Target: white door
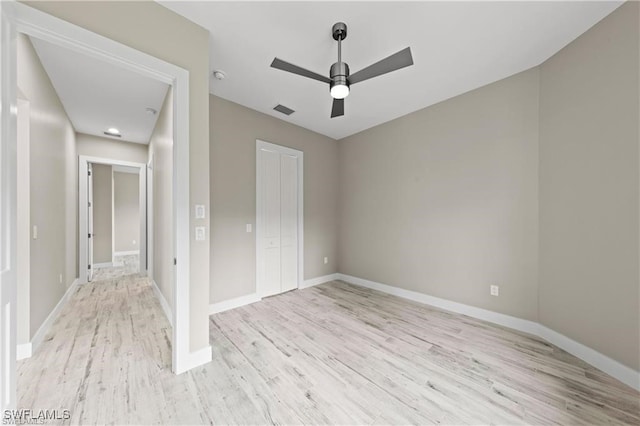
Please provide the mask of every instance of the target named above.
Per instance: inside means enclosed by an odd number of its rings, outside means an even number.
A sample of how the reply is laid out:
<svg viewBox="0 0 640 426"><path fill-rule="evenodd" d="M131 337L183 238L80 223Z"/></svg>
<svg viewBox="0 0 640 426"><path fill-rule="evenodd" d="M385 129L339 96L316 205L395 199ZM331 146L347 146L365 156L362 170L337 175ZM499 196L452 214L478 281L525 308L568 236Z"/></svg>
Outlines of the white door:
<svg viewBox="0 0 640 426"><path fill-rule="evenodd" d="M17 290L16 271L17 267L16 210L16 165L17 161L16 138L16 116L15 75L5 75L2 71L15 70L15 32L9 22L5 13L6 2L0 2L0 161L0 408L3 410L16 408L16 306Z"/></svg>
<svg viewBox="0 0 640 426"><path fill-rule="evenodd" d="M299 282L302 278L301 264L302 256L302 178L303 152L257 140L257 226L256 233L257 255L257 285L259 296L265 297L298 288Z"/></svg>
<svg viewBox="0 0 640 426"><path fill-rule="evenodd" d="M88 241L87 244L88 274L87 279L90 283L92 281L94 268L93 265L93 244L94 236L93 213L93 187L92 164L88 163L87 167L88 171L87 176L87 226L88 232L87 237Z"/></svg>

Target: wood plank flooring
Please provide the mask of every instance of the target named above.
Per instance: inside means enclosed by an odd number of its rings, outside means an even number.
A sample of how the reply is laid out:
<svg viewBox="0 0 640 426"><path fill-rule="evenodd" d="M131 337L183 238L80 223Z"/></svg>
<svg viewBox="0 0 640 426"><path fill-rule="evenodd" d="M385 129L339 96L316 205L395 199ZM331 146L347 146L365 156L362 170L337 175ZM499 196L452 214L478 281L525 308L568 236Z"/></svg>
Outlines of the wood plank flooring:
<svg viewBox="0 0 640 426"><path fill-rule="evenodd" d="M340 282L290 292L210 317L210 333L214 361L177 377L170 372L170 328L146 278L134 275L81 286L64 310L35 356L19 363L19 408L40 409L70 409L72 424L504 424L640 424L640 394L567 353L539 339L466 317Z"/></svg>

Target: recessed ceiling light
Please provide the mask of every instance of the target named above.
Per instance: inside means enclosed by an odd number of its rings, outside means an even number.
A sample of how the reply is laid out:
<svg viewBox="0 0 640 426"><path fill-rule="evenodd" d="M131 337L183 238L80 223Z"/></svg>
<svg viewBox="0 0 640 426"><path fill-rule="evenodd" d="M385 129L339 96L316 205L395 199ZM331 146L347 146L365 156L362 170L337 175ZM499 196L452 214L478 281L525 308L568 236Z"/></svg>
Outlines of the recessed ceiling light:
<svg viewBox="0 0 640 426"><path fill-rule="evenodd" d="M215 78L218 80L222 80L226 77L226 73L224 71L220 70L214 70L213 73L214 78Z"/></svg>
<svg viewBox="0 0 640 426"><path fill-rule="evenodd" d="M105 135L117 137L121 137L120 131L116 128L113 127L109 128L104 132Z"/></svg>

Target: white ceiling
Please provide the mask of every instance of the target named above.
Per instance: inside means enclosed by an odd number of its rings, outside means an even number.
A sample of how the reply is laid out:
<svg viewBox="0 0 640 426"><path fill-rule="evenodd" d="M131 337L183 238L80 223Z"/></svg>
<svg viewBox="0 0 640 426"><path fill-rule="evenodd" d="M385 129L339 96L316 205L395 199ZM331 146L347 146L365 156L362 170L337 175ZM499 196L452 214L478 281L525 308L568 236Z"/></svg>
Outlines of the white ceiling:
<svg viewBox="0 0 640 426"><path fill-rule="evenodd" d="M622 1L519 2L174 2L160 1L163 5L210 30L210 68L225 70L227 77L223 82L211 78L210 90L213 94L337 139L344 137L514 74L540 64L619 6ZM331 36L331 27L337 20L348 24L348 37L343 43L343 60L349 64L352 73L407 46L411 47L415 65L356 85L345 101L345 117L330 119L331 100L328 85L271 68L270 63L276 57L327 76L330 65L337 60L337 45ZM280 103L297 111L288 117L271 109Z"/></svg>
<svg viewBox="0 0 640 426"><path fill-rule="evenodd" d="M103 132L113 126L121 132L122 138L109 138L139 143L148 143L157 120L158 114L153 115L146 112L147 107L160 111L169 86L164 83L142 76L136 73L106 62L86 56L81 54L32 37L31 41L74 127L77 132L106 137Z"/></svg>

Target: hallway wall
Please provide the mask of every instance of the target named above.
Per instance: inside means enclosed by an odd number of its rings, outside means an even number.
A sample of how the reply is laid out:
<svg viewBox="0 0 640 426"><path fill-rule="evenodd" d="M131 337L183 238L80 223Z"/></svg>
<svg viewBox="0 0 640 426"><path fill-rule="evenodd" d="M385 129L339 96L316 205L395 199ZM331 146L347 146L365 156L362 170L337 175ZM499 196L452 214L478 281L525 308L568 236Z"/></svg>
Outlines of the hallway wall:
<svg viewBox="0 0 640 426"><path fill-rule="evenodd" d="M139 175L136 173L126 173L114 171L113 176L113 220L114 252L124 252L139 251L140 245L140 220Z"/></svg>
<svg viewBox="0 0 640 426"><path fill-rule="evenodd" d="M151 220L153 228L152 245L149 252L153 254L153 269L151 275L168 304L173 309L173 267L174 249L172 230L173 218L173 89L169 88L149 143L149 158L152 164L153 184L152 207L153 211Z"/></svg>
<svg viewBox="0 0 640 426"><path fill-rule="evenodd" d="M116 160L133 162L145 164L147 162L148 150L148 145L127 142L91 135L80 133L76 133L77 147L77 151L78 155L91 156Z"/></svg>
<svg viewBox="0 0 640 426"><path fill-rule="evenodd" d="M77 230L77 169L75 132L57 95L29 39L22 34L18 34L17 47L17 67L18 87L30 105L30 216L31 226L38 226L37 239L31 239L30 250L30 305L17 307L23 313L29 312L30 325L28 335L21 335L18 343L27 343L54 308L77 276Z"/></svg>

